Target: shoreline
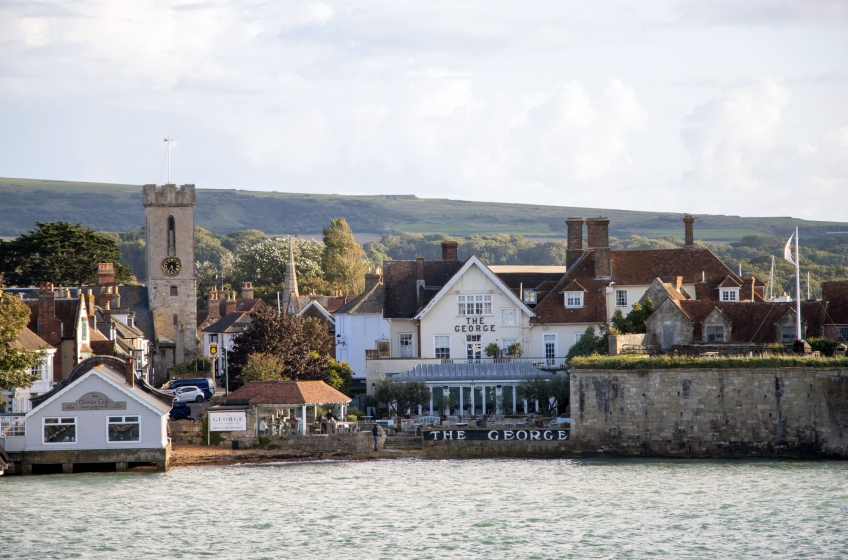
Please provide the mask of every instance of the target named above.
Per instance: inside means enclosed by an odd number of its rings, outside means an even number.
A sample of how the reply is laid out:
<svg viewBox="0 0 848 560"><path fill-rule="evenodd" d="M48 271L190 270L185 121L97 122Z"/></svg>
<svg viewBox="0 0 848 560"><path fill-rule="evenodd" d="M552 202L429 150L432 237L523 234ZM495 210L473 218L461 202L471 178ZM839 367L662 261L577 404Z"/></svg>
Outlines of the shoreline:
<svg viewBox="0 0 848 560"><path fill-rule="evenodd" d="M288 450L246 449L235 450L201 445L181 445L177 447L172 447L169 468L174 468L200 466L230 466L244 464L253 464L295 462L308 462L332 460L337 461L360 461L377 460L389 458L419 458L420 454L400 452L388 452L384 451L364 453L312 452L301 452Z"/></svg>

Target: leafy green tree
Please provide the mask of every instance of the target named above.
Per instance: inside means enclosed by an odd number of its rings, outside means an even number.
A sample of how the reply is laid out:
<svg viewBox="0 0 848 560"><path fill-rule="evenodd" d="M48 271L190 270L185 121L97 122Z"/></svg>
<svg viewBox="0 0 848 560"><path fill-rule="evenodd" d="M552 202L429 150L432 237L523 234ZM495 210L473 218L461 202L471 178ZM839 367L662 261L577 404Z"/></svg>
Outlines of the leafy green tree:
<svg viewBox="0 0 848 560"><path fill-rule="evenodd" d="M347 395L350 395L353 376L353 371L347 360L340 362L328 357L324 366L324 371L327 376L327 383L337 390Z"/></svg>
<svg viewBox="0 0 848 560"><path fill-rule="evenodd" d="M37 366L44 357L44 352L36 351L20 348L17 342L21 331L26 327L29 320L30 310L28 306L12 294L4 294L0 290L0 390L9 390L15 387L24 388L30 387L32 383L38 380L38 376L30 373L31 368Z"/></svg>
<svg viewBox="0 0 848 560"><path fill-rule="evenodd" d="M484 348L484 352L488 358L495 358L499 357L501 353L501 349L499 345L495 342L491 342Z"/></svg>
<svg viewBox="0 0 848 560"><path fill-rule="evenodd" d="M367 270L363 249L355 240L350 228L344 218L332 219L329 227L323 228L323 236L324 246L322 267L324 272L324 278L330 285L331 289L340 291L347 294L360 294L364 289L364 276Z"/></svg>
<svg viewBox="0 0 848 560"><path fill-rule="evenodd" d="M30 286L45 281L60 285L82 285L96 282L99 262L115 262L116 280L129 281L132 277L132 270L119 263L121 255L115 240L78 224L60 221L51 223L36 222L37 228L9 242L0 242L0 270L7 285Z"/></svg>
<svg viewBox="0 0 848 560"><path fill-rule="evenodd" d="M516 387L516 394L518 399L530 401L538 400L543 410L548 411L553 411L557 408L560 413L564 412L569 403L570 397L570 385L569 376L560 374L550 377L538 376L521 381ZM551 399L552 396L554 400L552 404Z"/></svg>
<svg viewBox="0 0 848 560"><path fill-rule="evenodd" d="M644 306L639 302L634 303L631 310L626 317L617 308L611 319L611 334L637 334L646 332L646 321L653 311L654 304L651 298L647 295Z"/></svg>
<svg viewBox="0 0 848 560"><path fill-rule="evenodd" d="M310 342L303 334L301 318L284 314L278 316L275 309L254 309L250 314L252 321L250 325L233 340L233 349L228 356L229 360L229 382L231 388L237 388L243 384L244 369L247 365L249 356L258 353L270 354L283 361L284 367L282 374L284 378L296 380L328 380L324 368L327 358L311 351Z"/></svg>
<svg viewBox="0 0 848 560"><path fill-rule="evenodd" d="M285 361L279 357L273 354L262 352L257 352L247 356L247 362L242 370L242 381L245 383L253 381L283 381L288 379L285 374Z"/></svg>
<svg viewBox="0 0 848 560"><path fill-rule="evenodd" d="M593 327L589 326L581 337L569 350L566 357L567 361L576 356L588 356L597 352L597 344L599 340Z"/></svg>
<svg viewBox="0 0 848 560"><path fill-rule="evenodd" d="M305 293L312 291L319 293L324 292L323 272L321 266L323 247L322 243L318 241L283 236L240 246L232 253L223 257L224 279L234 286L241 286L243 282L252 282L255 287L268 287L270 292L282 290L288 258L288 248L289 240L293 242L293 247L299 290Z"/></svg>
<svg viewBox="0 0 848 560"><path fill-rule="evenodd" d="M302 329L303 335L309 343L311 351L315 352L323 356L329 356L332 349L333 340L325 324L321 321L312 317L304 317L302 323Z"/></svg>
<svg viewBox="0 0 848 560"><path fill-rule="evenodd" d="M508 346L507 353L510 357L517 358L523 355L523 348L521 344L516 342Z"/></svg>
<svg viewBox="0 0 848 560"><path fill-rule="evenodd" d="M402 381L393 381L384 377L376 383L374 390L374 397L380 402L384 402L397 414L404 412L408 409L413 409L420 405L429 405L431 395L430 391L425 382L421 381L414 381L410 382Z"/></svg>

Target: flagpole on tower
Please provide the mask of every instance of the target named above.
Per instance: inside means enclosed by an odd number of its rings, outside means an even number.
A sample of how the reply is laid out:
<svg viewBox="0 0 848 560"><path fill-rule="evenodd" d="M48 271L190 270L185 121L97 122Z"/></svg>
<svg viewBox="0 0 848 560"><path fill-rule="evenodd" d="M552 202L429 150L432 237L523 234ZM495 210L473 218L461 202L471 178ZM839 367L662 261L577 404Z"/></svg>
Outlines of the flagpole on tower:
<svg viewBox="0 0 848 560"><path fill-rule="evenodd" d="M169 137L167 137L163 140L167 143L167 158L168 176L167 184L171 184L170 172L171 168L170 163L170 151L171 143L173 139Z"/></svg>

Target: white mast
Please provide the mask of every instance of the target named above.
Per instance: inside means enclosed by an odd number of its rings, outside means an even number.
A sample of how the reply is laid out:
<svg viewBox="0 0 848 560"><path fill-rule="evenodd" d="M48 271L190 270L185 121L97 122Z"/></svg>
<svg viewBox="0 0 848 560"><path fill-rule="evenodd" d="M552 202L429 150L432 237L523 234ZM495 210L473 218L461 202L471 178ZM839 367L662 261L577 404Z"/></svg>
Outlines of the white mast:
<svg viewBox="0 0 848 560"><path fill-rule="evenodd" d="M806 285L807 291L807 298L808 302L811 298L810 281L810 273L808 270L807 277L807 287Z"/></svg>
<svg viewBox="0 0 848 560"><path fill-rule="evenodd" d="M774 297L773 293L774 275L774 257L772 254L771 259L771 267L769 279L769 286L768 301L773 301Z"/></svg>
<svg viewBox="0 0 848 560"><path fill-rule="evenodd" d="M799 243L798 233L798 229L796 226L795 239L796 243L795 248L796 281L796 337L798 340L802 340L801 321L801 304L800 281Z"/></svg>
<svg viewBox="0 0 848 560"><path fill-rule="evenodd" d="M171 178L170 173L171 169L170 162L170 151L171 143L173 142L173 138L167 137L163 140L166 142L167 146L167 154L168 174L168 178L167 183L170 184L171 182Z"/></svg>

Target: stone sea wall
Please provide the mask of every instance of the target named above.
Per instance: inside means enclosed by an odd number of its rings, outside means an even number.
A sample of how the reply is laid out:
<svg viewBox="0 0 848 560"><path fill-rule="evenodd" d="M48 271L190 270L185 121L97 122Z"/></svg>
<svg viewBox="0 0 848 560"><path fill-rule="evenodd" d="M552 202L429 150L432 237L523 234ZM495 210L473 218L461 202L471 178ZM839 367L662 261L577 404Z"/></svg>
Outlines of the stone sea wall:
<svg viewBox="0 0 848 560"><path fill-rule="evenodd" d="M304 435L276 436L267 436L267 444L263 436L262 444L275 445L284 450L289 450L319 453L347 453L354 454L372 452L374 444L373 437L370 431L353 434L333 434L302 436ZM233 441L238 441L240 447L247 448L260 440L251 432L220 432L222 439L218 447L231 447ZM385 445L385 434L380 437L379 443L380 449Z"/></svg>
<svg viewBox="0 0 848 560"><path fill-rule="evenodd" d="M572 370L571 375L571 448L574 453L700 457L780 456L794 457L848 458L848 370L833 368L753 369Z"/></svg>

